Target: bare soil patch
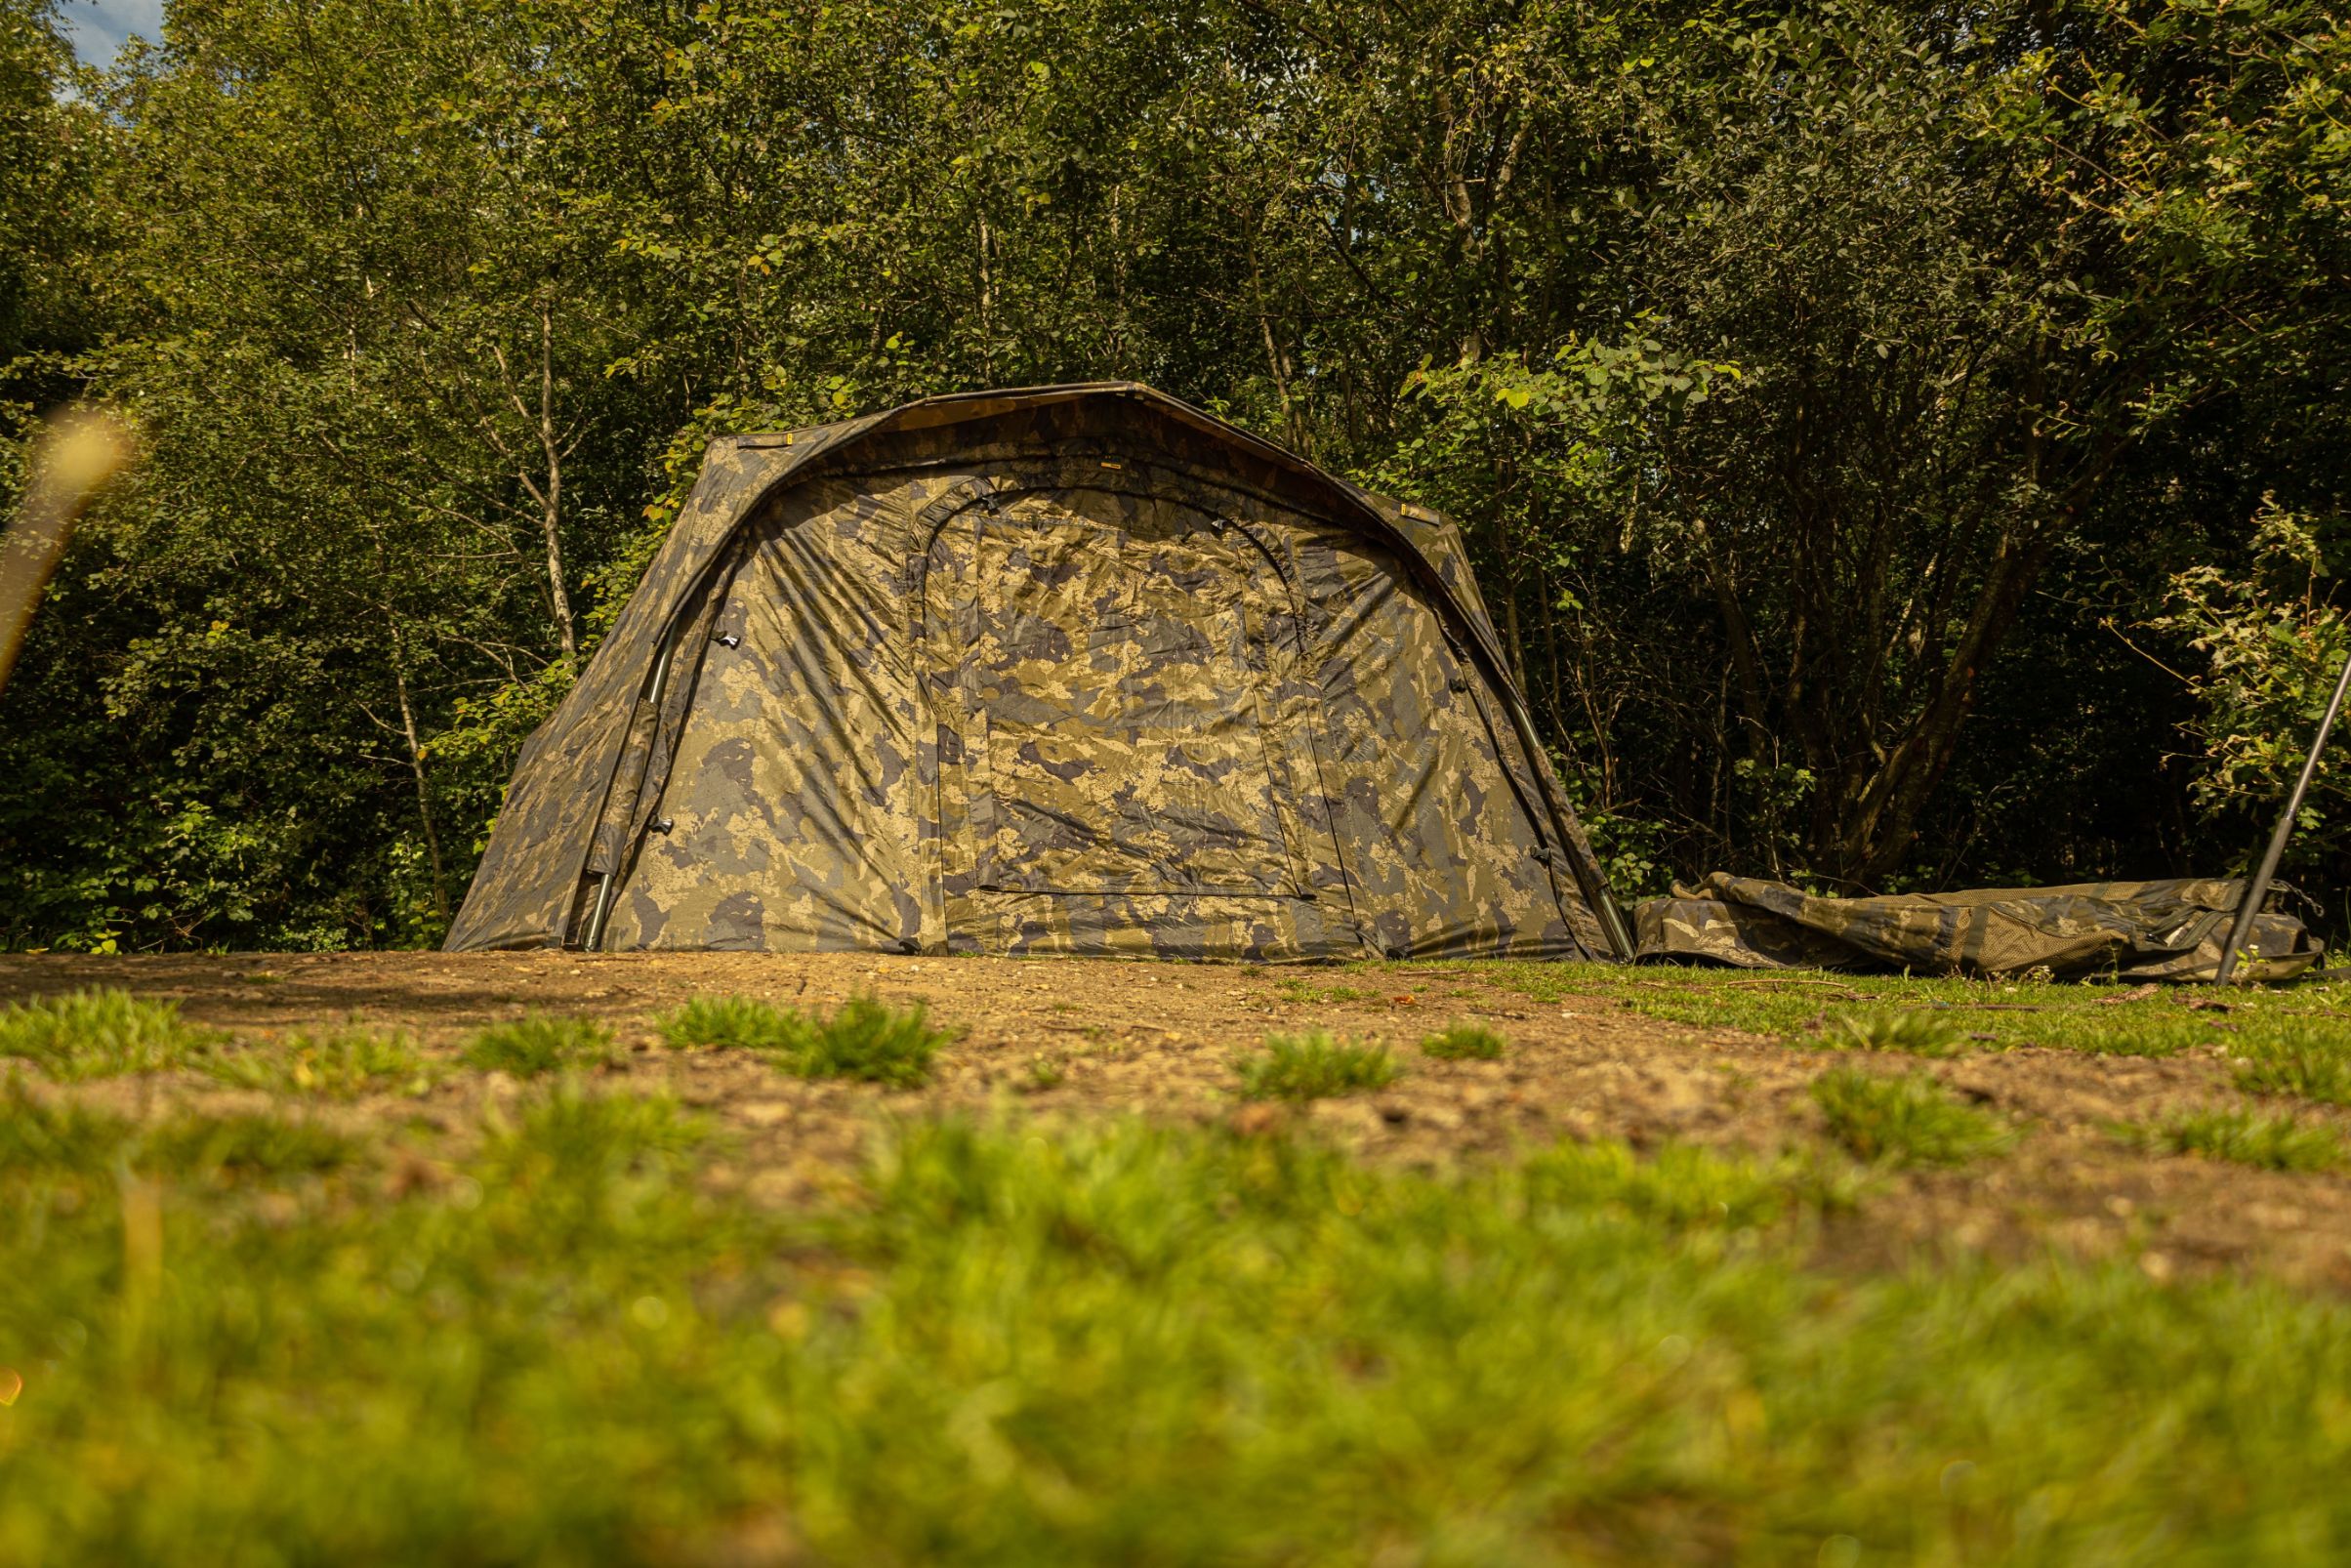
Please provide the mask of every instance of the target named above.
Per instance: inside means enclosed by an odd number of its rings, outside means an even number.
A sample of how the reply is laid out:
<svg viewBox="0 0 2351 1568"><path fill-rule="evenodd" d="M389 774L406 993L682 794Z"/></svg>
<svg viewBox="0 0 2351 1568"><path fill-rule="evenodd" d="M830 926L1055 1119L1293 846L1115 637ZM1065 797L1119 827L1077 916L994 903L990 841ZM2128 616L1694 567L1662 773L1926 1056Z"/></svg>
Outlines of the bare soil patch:
<svg viewBox="0 0 2351 1568"><path fill-rule="evenodd" d="M379 953L139 957L0 956L0 1003L102 985L179 1003L186 1018L260 1046L292 1033L351 1025L411 1032L429 1052L452 1058L472 1031L532 1011L593 1015L615 1030L626 1060L602 1073L616 1087L669 1091L735 1132L739 1158L711 1176L772 1202L792 1202L842 1167L881 1116L1012 1109L1057 1117L1134 1113L1267 1130L1302 1119L1373 1159L1435 1165L1566 1138L1690 1143L1742 1151L1828 1150L1808 1084L1842 1055L1744 1033L1663 1023L1597 993L1539 1003L1467 968L1396 965L1342 971L1134 962L950 960L874 955ZM1955 1172L1874 1175L1857 1209L1828 1230L1825 1263L1874 1269L1957 1251L2013 1259L2052 1247L2080 1257L2132 1256L2156 1279L2250 1268L2307 1286L2351 1290L2351 1179L2141 1153L2116 1140L2112 1124L2242 1100L2219 1047L2156 1059L2026 1047L1933 1059L1863 1056L1874 1071L1922 1071L2025 1130L2014 1151ZM695 995L740 995L810 1009L865 994L928 1009L961 1034L925 1089L906 1093L791 1077L747 1052L669 1052L658 1043L656 1016ZM1271 1034L1311 1028L1387 1044L1404 1071L1386 1090L1292 1108L1240 1100L1231 1061ZM421 1097L382 1096L317 1112L463 1143L486 1112L520 1090L501 1074L459 1072ZM179 1074L60 1090L144 1111L268 1097ZM1510 1042L1502 1060L1439 1061L1420 1054L1418 1040L1452 1020L1481 1021ZM2342 1109L2296 1104L2296 1115L2351 1131Z"/></svg>

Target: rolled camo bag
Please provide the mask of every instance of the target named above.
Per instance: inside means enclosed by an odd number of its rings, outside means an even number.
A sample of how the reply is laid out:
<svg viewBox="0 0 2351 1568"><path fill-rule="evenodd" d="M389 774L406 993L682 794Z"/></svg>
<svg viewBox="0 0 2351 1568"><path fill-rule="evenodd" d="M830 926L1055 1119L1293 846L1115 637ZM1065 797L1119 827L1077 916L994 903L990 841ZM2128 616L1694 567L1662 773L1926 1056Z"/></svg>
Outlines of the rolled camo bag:
<svg viewBox="0 0 2351 1568"><path fill-rule="evenodd" d="M1845 970L2014 975L2044 969L2057 978L2108 977L2133 981L2209 981L2216 972L2222 943L2245 887L2243 880L2186 879L1845 898L1815 896L1784 884L1719 873L1635 906L1637 955L1643 961L1711 963L1753 969L1802 967ZM2238 973L2249 980L2281 980L2302 972L2323 959L2323 945L2296 917L2278 908L2280 885L2254 921Z"/></svg>

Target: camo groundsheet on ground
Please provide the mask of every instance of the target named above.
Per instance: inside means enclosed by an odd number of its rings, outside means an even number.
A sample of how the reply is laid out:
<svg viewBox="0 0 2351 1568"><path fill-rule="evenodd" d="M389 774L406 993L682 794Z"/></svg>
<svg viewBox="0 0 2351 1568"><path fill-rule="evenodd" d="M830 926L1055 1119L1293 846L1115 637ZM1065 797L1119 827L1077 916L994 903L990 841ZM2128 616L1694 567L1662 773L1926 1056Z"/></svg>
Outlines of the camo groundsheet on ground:
<svg viewBox="0 0 2351 1568"><path fill-rule="evenodd" d="M1639 954L1649 960L1710 963L1749 969L1795 968L2011 975L2040 970L2059 979L2099 976L2135 981L2212 980L2246 884L2237 880L2185 879L1851 898L1815 897L1786 884L1714 872L1699 886L1642 902L1634 911ZM2273 906L2254 920L2240 966L2245 979L2285 980L2317 965L2324 949L2297 918Z"/></svg>
<svg viewBox="0 0 2351 1568"><path fill-rule="evenodd" d="M2118 1131L2184 1113L2239 1108L2288 1116L2325 1135L2351 1133L2342 1105L2247 1092L2245 1043L2290 1024L2324 1068L2351 1046L2343 1000L2324 984L2212 1000L2208 989L1913 982L1583 966L1382 964L1311 970L1151 962L657 953L588 956L549 953L0 958L0 1004L98 986L177 1002L186 1017L256 1049L337 1026L408 1034L451 1070L422 1091L318 1104L309 1114L396 1133L423 1174L461 1151L525 1086L456 1064L473 1031L530 1012L595 1017L616 1031L616 1058L593 1075L613 1092L673 1092L731 1134L735 1155L705 1179L788 1204L839 1172L884 1119L938 1113L1080 1118L1132 1114L1265 1131L1301 1124L1379 1160L1432 1164L1496 1157L1565 1138L1835 1155L1811 1089L1831 1069L1921 1075L2016 1131L2012 1147L1956 1170L1872 1173L1856 1208L1823 1239L1831 1266L1882 1266L1953 1248L2013 1259L2050 1248L2090 1257L2132 1257L2156 1278L2249 1267L2328 1290L2351 1287L2351 1180L2340 1172L2269 1170L2148 1151ZM916 1004L961 1033L925 1088L903 1092L792 1077L747 1051L671 1052L657 1042L658 1015L695 996L742 996L813 1011L864 994ZM1272 1035L1321 1029L1388 1048L1400 1072L1389 1087L1294 1107L1241 1098L1234 1062ZM147 1115L268 1102L189 1072L33 1088ZM1947 1021L1942 1048L1925 1055L1847 1049L1846 1021L1908 1013ZM1428 1032L1460 1021L1492 1028L1505 1043L1500 1060L1439 1060L1419 1050Z"/></svg>

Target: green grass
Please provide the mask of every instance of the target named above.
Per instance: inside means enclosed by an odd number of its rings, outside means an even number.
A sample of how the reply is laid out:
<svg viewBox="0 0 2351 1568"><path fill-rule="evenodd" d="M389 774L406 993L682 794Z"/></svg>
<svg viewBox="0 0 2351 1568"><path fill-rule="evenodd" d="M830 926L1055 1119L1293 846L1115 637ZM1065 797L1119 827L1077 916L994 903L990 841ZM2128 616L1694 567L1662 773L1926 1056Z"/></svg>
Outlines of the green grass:
<svg viewBox="0 0 2351 1568"><path fill-rule="evenodd" d="M673 1050L722 1049L772 1051L793 1049L804 1039L807 1024L800 1012L750 998L698 996L655 1021L664 1044Z"/></svg>
<svg viewBox="0 0 2351 1568"><path fill-rule="evenodd" d="M559 1070L601 1065L614 1059L612 1031L589 1017L554 1016L534 1013L514 1021L488 1027L474 1034L462 1052L465 1063L477 1069L502 1071L518 1078L532 1078Z"/></svg>
<svg viewBox="0 0 2351 1568"><path fill-rule="evenodd" d="M625 1188L647 1174L683 1174L687 1157L706 1146L708 1128L701 1119L684 1113L673 1095L591 1093L573 1079L557 1082L512 1124L493 1129L485 1158L503 1179L541 1189L552 1202L561 1186L578 1181L583 1196L594 1199L612 1181L622 1181Z"/></svg>
<svg viewBox="0 0 2351 1568"><path fill-rule="evenodd" d="M2340 1036L2328 1037L2313 1031L2294 1029L2262 1036L2248 1036L2232 1042L2232 1054L2238 1058L2236 1073L2239 1087L2252 1093L2289 1095L2329 1104L2351 1105L2351 1042Z"/></svg>
<svg viewBox="0 0 2351 1568"><path fill-rule="evenodd" d="M2317 1172L2335 1169L2344 1162L2340 1136L2330 1128L2304 1124L2288 1115L2241 1109L2212 1109L2178 1113L2152 1123L2125 1123L2115 1129L2120 1138L2132 1146L2162 1154L2192 1155L2276 1171Z"/></svg>
<svg viewBox="0 0 2351 1568"><path fill-rule="evenodd" d="M1318 984L1293 977L1283 979L1276 984L1280 1000L1289 1003L1306 1005L1336 1005L1379 1001L1381 992L1340 984Z"/></svg>
<svg viewBox="0 0 2351 1568"><path fill-rule="evenodd" d="M1613 965L1463 961L1409 964L1417 986L1435 973L1491 984L1542 1003L1586 1012L1603 1008L1696 1027L1736 1029L1800 1044L1832 1044L1850 1032L1843 1020L1917 1013L1946 1023L1973 1049L1999 1051L2028 1047L2105 1054L2162 1056L2293 1032L2351 1052L2351 984L2321 980L2267 987L2182 986L2127 1002L2135 988L2118 985L1889 975L1632 967ZM1366 963L1356 972L1378 976L1397 966ZM2227 1011L2192 1009L2182 1001L2225 1003Z"/></svg>
<svg viewBox="0 0 2351 1568"><path fill-rule="evenodd" d="M0 1095L0 1180L21 1174L94 1173L103 1171L132 1137L131 1124L123 1118L66 1099L54 1099L29 1093L20 1075L12 1071Z"/></svg>
<svg viewBox="0 0 2351 1568"><path fill-rule="evenodd" d="M377 1093L420 1094L441 1077L438 1067L407 1037L351 1029L319 1034L299 1033L271 1047L252 1047L216 1055L203 1065L207 1075L235 1087L346 1100Z"/></svg>
<svg viewBox="0 0 2351 1568"><path fill-rule="evenodd" d="M108 1176L120 1170L186 1177L261 1175L281 1176L331 1171L363 1156L357 1140L301 1117L247 1113L219 1116L185 1111L145 1125L67 1099L36 1096L14 1079L0 1094L0 1181L12 1176Z"/></svg>
<svg viewBox="0 0 2351 1568"><path fill-rule="evenodd" d="M925 1005L899 1009L871 997L855 997L809 1026L800 1044L777 1057L781 1064L804 1077L846 1079L903 1089L917 1087L928 1080L937 1052L952 1040L952 1033L929 1024Z"/></svg>
<svg viewBox="0 0 2351 1568"><path fill-rule="evenodd" d="M1966 1035L1947 1018L1923 1011L1846 1013L1833 1020L1824 1029L1824 1043L1835 1048L1897 1052L1935 1057L1954 1055L1967 1045Z"/></svg>
<svg viewBox="0 0 2351 1568"><path fill-rule="evenodd" d="M144 1001L117 989L80 991L0 1009L0 1056L25 1060L54 1081L72 1082L175 1069L198 1063L213 1048L218 1038L182 1020L176 1003Z"/></svg>
<svg viewBox="0 0 2351 1568"><path fill-rule="evenodd" d="M1839 1067L1821 1074L1811 1085L1811 1095L1825 1116L1832 1136L1860 1160L1895 1167L1952 1167L2002 1151L2016 1139L2014 1130L1997 1118L1962 1103L1930 1076L1918 1072L1890 1077L1854 1067Z"/></svg>
<svg viewBox="0 0 2351 1568"><path fill-rule="evenodd" d="M1671 1149L1572 1144L1443 1172L1371 1168L1312 1139L1118 1122L1083 1130L916 1121L891 1132L814 1207L776 1212L701 1178L736 1157L667 1100L594 1094L560 1079L430 1184L390 1192L365 1162L272 1156L120 1175L121 1123L51 1106L30 1137L0 1122L0 1363L23 1379L0 1422L0 1562L66 1562L1786 1563L2318 1563L2351 1554L2351 1305L2232 1278L2162 1288L2129 1265L1921 1266L1890 1276L1810 1269L1824 1194L1811 1168Z"/></svg>
<svg viewBox="0 0 2351 1568"><path fill-rule="evenodd" d="M953 1032L930 1024L925 1005L897 1008L869 996L857 996L821 1017L741 997L696 998L656 1021L665 1044L679 1050L724 1048L758 1051L784 1069L804 1077L845 1079L902 1089L915 1088L928 1080L937 1052L953 1040Z"/></svg>
<svg viewBox="0 0 2351 1568"><path fill-rule="evenodd" d="M1249 1098L1303 1101L1384 1088L1395 1079L1398 1070L1384 1047L1357 1045L1322 1031L1308 1034L1268 1036L1261 1052L1236 1059L1234 1065L1241 1078L1241 1093Z"/></svg>
<svg viewBox="0 0 2351 1568"><path fill-rule="evenodd" d="M309 1121L267 1114L240 1114L225 1116L185 1116L158 1125L138 1137L135 1164L144 1170L189 1176L282 1176L328 1172L357 1159L360 1148L353 1138Z"/></svg>
<svg viewBox="0 0 2351 1568"><path fill-rule="evenodd" d="M1442 1060L1498 1060L1505 1052L1507 1043L1498 1032L1480 1025L1457 1023L1423 1038L1420 1048L1423 1054Z"/></svg>

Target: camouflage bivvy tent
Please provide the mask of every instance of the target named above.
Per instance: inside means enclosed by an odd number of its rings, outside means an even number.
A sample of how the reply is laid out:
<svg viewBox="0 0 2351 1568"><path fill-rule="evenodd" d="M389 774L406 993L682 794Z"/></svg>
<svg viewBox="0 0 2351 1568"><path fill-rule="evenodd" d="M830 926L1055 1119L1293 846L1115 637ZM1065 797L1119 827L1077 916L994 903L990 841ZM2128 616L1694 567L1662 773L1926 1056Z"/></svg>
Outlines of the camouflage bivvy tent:
<svg viewBox="0 0 2351 1568"><path fill-rule="evenodd" d="M1453 525L1431 513L1368 493L1260 439L1137 384L1097 384L939 397L840 425L715 441L688 503L578 684L527 744L470 893L448 947L1061 953L1291 959L1384 956L1630 957L1629 936L1511 682Z"/></svg>

